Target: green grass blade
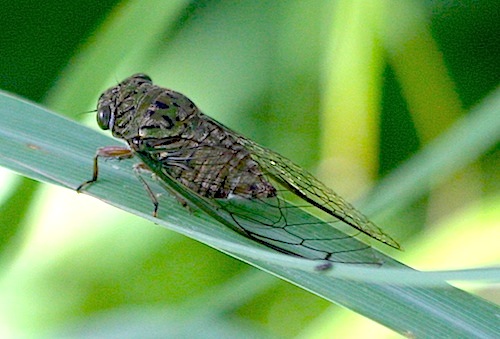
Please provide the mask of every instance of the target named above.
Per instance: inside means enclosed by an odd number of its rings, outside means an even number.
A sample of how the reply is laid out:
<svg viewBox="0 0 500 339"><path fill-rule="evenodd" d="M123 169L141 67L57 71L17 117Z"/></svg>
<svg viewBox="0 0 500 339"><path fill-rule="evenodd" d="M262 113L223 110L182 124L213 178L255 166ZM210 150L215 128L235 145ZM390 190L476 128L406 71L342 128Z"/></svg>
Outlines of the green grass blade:
<svg viewBox="0 0 500 339"><path fill-rule="evenodd" d="M496 337L498 327L498 308L479 298L443 283L431 288L373 283L335 278L327 274L315 273L293 268L292 264L303 261L295 258L290 258L290 266L279 258L287 257L262 248L235 232L231 231L209 216L198 211L189 214L171 195L163 194L160 198L160 206L169 206L160 211L160 220L151 217L152 205L141 185L133 175L130 161L116 162L102 162L99 182L91 187L87 193L106 202L215 247L312 292L326 299L356 311L398 332L417 337ZM74 189L90 176L93 156L97 147L119 143L116 141L25 101L3 94L0 98L0 165L35 179ZM405 268L401 264L380 253L389 266ZM335 268L330 273L335 275Z"/></svg>

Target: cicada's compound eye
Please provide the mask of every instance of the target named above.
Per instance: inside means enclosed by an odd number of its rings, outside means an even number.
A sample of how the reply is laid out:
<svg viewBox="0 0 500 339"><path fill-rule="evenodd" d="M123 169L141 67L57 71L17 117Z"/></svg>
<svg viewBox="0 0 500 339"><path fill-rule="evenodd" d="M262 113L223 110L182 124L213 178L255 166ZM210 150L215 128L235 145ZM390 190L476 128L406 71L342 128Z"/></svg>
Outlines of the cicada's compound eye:
<svg viewBox="0 0 500 339"><path fill-rule="evenodd" d="M110 127L111 119L112 115L110 106L108 105L104 105L98 108L97 117L97 122L100 128L104 130L108 130Z"/></svg>

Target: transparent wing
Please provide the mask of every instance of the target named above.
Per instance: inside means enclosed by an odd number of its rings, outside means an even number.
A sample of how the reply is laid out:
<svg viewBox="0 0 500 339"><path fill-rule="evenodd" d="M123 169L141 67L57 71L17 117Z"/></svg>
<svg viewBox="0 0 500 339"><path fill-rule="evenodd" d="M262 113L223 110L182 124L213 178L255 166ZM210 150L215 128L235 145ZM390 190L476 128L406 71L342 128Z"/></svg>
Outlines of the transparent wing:
<svg viewBox="0 0 500 339"><path fill-rule="evenodd" d="M340 224L338 220L325 221L305 211L306 206L298 206L288 202L286 198L288 191L279 189L276 197L270 198L248 199L217 199L211 203L216 205L216 213L228 223L239 229L241 233L265 245L281 252L302 257L313 260L327 260L334 263L367 264L381 264L381 262L369 245L359 241L356 237L359 233L348 235L331 226L335 224Z"/></svg>
<svg viewBox="0 0 500 339"><path fill-rule="evenodd" d="M305 170L277 153L263 147L246 138L240 137L240 141L250 152L254 158L268 175L282 186L315 207L375 239L397 249L401 248L399 244L355 208Z"/></svg>

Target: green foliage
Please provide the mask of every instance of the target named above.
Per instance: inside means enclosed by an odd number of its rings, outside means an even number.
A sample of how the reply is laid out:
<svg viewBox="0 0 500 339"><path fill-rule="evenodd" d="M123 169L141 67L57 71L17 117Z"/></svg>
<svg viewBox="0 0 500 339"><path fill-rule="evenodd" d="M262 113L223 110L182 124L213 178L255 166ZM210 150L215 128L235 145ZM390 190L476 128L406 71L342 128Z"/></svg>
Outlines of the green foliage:
<svg viewBox="0 0 500 339"><path fill-rule="evenodd" d="M29 25L11 24L32 40L53 46L53 53L30 49L15 38L0 58L24 54L40 63L34 73L24 57L3 59L2 87L38 100L52 81L56 84L46 95L45 104L58 113L74 116L94 108L99 92L135 72L146 72L158 83L187 94L209 115L307 167L311 168L340 193L357 196L361 188L369 187L379 173L389 173L359 205L404 244L405 254L391 253L420 268L460 268L498 263L497 229L498 211L498 118L498 94L493 94L481 107L468 111L498 85L498 58L494 58L493 4L460 2L424 7L418 2L374 2L368 6L346 1L327 2L268 2L152 1L125 1L113 9L94 33L87 31L106 15L87 2L88 14L75 15L69 7L61 11L66 20L50 20L57 26L54 37L41 36L39 26L29 32ZM153 334L216 336L279 336L346 333L375 337L374 329L347 319L339 308L331 308L335 320L315 317L330 304L289 284L274 279L207 247L72 192L44 186L36 190L34 182L5 175L0 222L1 277L0 282L0 335L53 333L90 334L132 334L146 327ZM438 334L447 328L445 317L461 319L456 330L479 336L495 330L494 307L452 288L441 293L432 288L399 286L341 279L291 268L292 263L268 264L278 258L229 232L206 216L188 213L164 193L161 206L167 227L231 252L246 253L247 260L331 300L351 308L407 335ZM97 147L117 142L54 116L37 107L2 96L1 164L32 178L73 188L90 176L92 155ZM89 191L101 199L150 219L150 203L130 171L130 162L103 164L103 181ZM73 32L66 46L60 41L68 32L67 20L86 19L85 31ZM90 36L72 58L68 57L83 36ZM428 312L412 308L424 299ZM359 272L350 272L350 278L363 279ZM411 162L400 164L417 151ZM12 13L25 13L13 5ZM398 272L386 279L398 280Z"/></svg>

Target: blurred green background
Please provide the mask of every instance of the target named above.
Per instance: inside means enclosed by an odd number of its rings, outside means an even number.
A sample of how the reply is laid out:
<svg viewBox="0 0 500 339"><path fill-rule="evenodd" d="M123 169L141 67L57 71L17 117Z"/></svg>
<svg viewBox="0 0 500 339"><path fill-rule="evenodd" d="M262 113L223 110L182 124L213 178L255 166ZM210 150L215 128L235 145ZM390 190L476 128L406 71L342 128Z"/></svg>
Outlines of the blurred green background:
<svg viewBox="0 0 500 339"><path fill-rule="evenodd" d="M99 93L135 72L146 72L158 84L187 94L204 112L232 128L304 166L352 201L365 195L382 178L436 138L498 86L500 65L498 37L500 19L496 1L153 1L104 1L0 2L2 6L0 69L0 88L40 103L59 113L97 128L94 115L81 113L94 109ZM381 326L209 248L72 191L44 185L0 171L0 337L59 333L125 335L120 324L134 325L138 333L152 337L169 335L209 337L322 337L391 336L391 332ZM492 239L499 235L493 212L499 201L499 147L484 153L478 161L434 186L435 177L421 184L431 187L424 197L417 196L405 209L374 216L382 227L401 241L406 251L399 255L405 263L420 269L464 268L498 263L500 254ZM480 295L494 301L494 290L478 289Z"/></svg>

